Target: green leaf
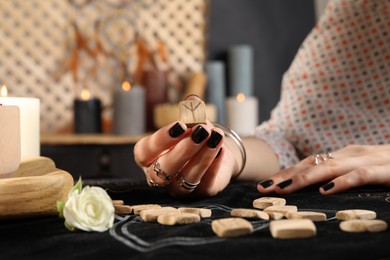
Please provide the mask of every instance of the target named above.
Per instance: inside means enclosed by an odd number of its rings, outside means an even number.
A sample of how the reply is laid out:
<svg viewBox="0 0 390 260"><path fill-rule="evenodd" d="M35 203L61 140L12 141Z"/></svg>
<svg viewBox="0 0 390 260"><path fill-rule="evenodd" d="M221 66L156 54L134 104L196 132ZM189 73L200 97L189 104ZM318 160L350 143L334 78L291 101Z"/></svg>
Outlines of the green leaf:
<svg viewBox="0 0 390 260"><path fill-rule="evenodd" d="M78 192L78 194L80 194L82 189L82 180L80 175L78 182L77 180L77 182L70 191L69 194L69 195L73 193L73 192L77 190Z"/></svg>
<svg viewBox="0 0 390 260"><path fill-rule="evenodd" d="M59 213L59 217L62 218L64 218L63 212L65 204L66 203L60 200L57 200L56 202L56 206Z"/></svg>

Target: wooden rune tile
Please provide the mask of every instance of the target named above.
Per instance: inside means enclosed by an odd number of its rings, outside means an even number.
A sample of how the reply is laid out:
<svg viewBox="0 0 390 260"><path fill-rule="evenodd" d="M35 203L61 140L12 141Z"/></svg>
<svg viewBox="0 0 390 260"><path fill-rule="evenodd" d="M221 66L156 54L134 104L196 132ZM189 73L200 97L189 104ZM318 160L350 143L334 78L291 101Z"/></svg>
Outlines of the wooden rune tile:
<svg viewBox="0 0 390 260"><path fill-rule="evenodd" d="M187 100L185 101L181 101L179 104L179 121L181 121L185 123L188 127L191 127L197 124L205 124L207 119L206 112L206 108L205 103L201 100Z"/></svg>

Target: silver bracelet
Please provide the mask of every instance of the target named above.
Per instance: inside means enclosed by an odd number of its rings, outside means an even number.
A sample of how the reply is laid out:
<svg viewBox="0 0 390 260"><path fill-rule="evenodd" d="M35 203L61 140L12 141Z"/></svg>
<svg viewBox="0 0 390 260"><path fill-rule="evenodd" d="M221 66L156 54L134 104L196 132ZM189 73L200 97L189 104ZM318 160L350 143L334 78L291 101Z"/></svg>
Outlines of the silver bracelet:
<svg viewBox="0 0 390 260"><path fill-rule="evenodd" d="M242 140L238 134L232 130L224 126L217 123L213 123L213 125L223 130L226 136L232 139L237 146L238 146L242 159L242 164L240 169L235 177L236 179L242 172L246 164L246 151L244 146Z"/></svg>

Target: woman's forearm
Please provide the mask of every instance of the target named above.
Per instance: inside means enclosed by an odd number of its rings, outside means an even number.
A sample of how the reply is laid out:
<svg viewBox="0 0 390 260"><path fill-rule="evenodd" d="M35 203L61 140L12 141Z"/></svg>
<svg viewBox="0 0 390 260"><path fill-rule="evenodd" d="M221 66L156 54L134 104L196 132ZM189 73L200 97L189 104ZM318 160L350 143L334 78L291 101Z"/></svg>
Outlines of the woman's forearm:
<svg viewBox="0 0 390 260"><path fill-rule="evenodd" d="M247 137L242 139L242 141L246 151L246 163L244 168L241 174L236 178L239 180L245 180L258 181L266 179L276 173L280 170L278 159L276 155L266 143L260 139L253 137ZM238 153L236 156L240 156Z"/></svg>

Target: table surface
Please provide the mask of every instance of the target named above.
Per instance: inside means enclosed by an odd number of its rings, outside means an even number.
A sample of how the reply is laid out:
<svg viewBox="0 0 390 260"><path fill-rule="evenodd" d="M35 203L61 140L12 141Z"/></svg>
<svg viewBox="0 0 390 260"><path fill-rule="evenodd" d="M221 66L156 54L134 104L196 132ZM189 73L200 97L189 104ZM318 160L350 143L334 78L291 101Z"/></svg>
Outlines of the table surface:
<svg viewBox="0 0 390 260"><path fill-rule="evenodd" d="M124 135L102 134L42 134L40 138L41 145L109 145L134 144L143 137L148 134L143 135L131 136Z"/></svg>
<svg viewBox="0 0 390 260"><path fill-rule="evenodd" d="M232 183L221 193L215 197L195 200L181 200L172 198L162 189L152 189L148 187L121 182L117 184L100 182L106 188L113 199L123 199L126 204L132 205L150 203L157 203L170 206L205 207L212 209L213 217L194 224L179 226L163 226L156 223L144 223L139 218L132 215L117 218L113 229L102 233L94 232L90 233L81 231L71 232L65 229L62 219L55 216L13 220L1 220L0 225L0 251L3 259L91 259L95 257L102 259L109 257L116 259L227 259L237 258L242 259L285 259L339 259L343 258L354 259L381 259L390 257L390 230L379 233L346 233L339 229L339 221L334 218L336 211L346 209L367 209L377 211L378 218L390 223L390 190L367 187L341 194L326 196L319 194L316 186L293 194L283 195L289 205L296 205L300 211L320 211L327 214L329 220L316 223L317 234L314 238L282 240L273 239L269 231L269 221L261 220L251 221L255 230L253 234L237 238L219 238L211 230L211 220L217 218L228 217L231 208L252 208L252 201L262 196L257 191L254 183L240 182Z"/></svg>

